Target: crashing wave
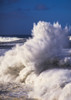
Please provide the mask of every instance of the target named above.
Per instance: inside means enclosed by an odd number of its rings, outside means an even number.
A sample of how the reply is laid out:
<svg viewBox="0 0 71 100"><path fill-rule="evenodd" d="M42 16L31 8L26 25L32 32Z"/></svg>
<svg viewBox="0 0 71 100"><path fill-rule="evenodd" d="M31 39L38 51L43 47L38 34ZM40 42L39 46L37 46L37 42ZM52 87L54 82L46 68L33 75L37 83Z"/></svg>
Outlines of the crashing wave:
<svg viewBox="0 0 71 100"><path fill-rule="evenodd" d="M18 45L11 50L5 53L5 55L0 57L0 81L9 82L22 82L29 85L33 88L32 92L29 93L29 97L33 97L36 98L36 97L42 100L70 100L71 98L71 69L70 71L71 65L71 59L70 55L71 55L70 51L66 55L66 53L64 50L64 49L68 43L67 32L68 34L68 28L66 28L62 29L61 24L60 26L58 22L53 24L46 22L41 22L41 21L37 23L37 26L35 23L32 32L32 37L30 38L21 46Z"/></svg>

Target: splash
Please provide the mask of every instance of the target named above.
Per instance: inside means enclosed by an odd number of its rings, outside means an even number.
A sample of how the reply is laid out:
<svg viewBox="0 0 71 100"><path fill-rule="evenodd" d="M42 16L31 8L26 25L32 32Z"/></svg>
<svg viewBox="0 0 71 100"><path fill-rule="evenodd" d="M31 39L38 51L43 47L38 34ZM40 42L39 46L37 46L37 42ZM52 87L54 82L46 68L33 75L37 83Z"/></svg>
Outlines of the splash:
<svg viewBox="0 0 71 100"><path fill-rule="evenodd" d="M57 69L51 69L53 70L48 70L43 72L35 79L34 88L34 92L32 92L29 94L32 98L33 95L34 99L36 97L40 99L38 100L70 100L71 98L71 70Z"/></svg>
<svg viewBox="0 0 71 100"><path fill-rule="evenodd" d="M66 29L62 29L61 27L62 26L58 24L58 22L53 24L53 25L49 23L45 22L40 22L36 25L35 23L34 26L34 27L32 31L32 35L33 37L31 39L27 40L27 41L24 45L24 53L25 51L24 58L25 66L34 66L36 70L38 73L42 71L51 67L51 69L53 65L51 64L56 63L56 64L60 62L56 62L59 61L60 57L62 58L63 53L64 55L63 51L64 53L63 49L67 44L68 43L67 36L68 29L64 28ZM49 65L51 66L48 66Z"/></svg>
<svg viewBox="0 0 71 100"><path fill-rule="evenodd" d="M0 57L0 81L7 82L21 82L29 85L34 90L28 94L30 98L31 97L38 98L42 100L70 100L71 98L71 90L70 92L71 86L71 69L70 71L71 65L71 56L70 58L71 53L70 52L71 50L66 52L64 49L68 44L68 37L67 39L68 28L66 27L65 26L64 30L58 22L53 24L46 22L41 21L37 23L37 26L35 23L32 32L32 37L27 40L22 46L18 45L15 46L17 47L11 48L13 49L5 53L5 55ZM65 91L68 90L69 92Z"/></svg>

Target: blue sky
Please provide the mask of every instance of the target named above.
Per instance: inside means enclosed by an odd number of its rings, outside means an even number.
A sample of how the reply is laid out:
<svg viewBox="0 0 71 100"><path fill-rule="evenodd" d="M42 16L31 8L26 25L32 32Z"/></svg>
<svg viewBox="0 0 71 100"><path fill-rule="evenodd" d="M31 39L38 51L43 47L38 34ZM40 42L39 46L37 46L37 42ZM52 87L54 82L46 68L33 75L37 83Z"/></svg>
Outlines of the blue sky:
<svg viewBox="0 0 71 100"><path fill-rule="evenodd" d="M0 0L0 34L20 34L18 35L23 34L30 34L31 32L32 27L33 29L33 25L34 21L36 23L41 20L42 21L47 21L52 23L57 21L61 24L63 25L61 26L67 25L71 25L71 0Z"/></svg>

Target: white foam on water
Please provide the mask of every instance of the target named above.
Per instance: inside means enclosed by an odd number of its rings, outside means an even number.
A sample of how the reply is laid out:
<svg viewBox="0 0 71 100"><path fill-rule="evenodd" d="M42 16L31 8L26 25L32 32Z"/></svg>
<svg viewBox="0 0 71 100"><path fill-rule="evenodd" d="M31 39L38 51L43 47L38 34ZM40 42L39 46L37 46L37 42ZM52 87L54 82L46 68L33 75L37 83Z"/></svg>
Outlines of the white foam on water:
<svg viewBox="0 0 71 100"><path fill-rule="evenodd" d="M71 41L71 36L69 36L69 40Z"/></svg>
<svg viewBox="0 0 71 100"><path fill-rule="evenodd" d="M12 37L0 37L0 42L9 42L19 40L22 38Z"/></svg>
<svg viewBox="0 0 71 100"><path fill-rule="evenodd" d="M71 53L69 49L68 56L67 55L66 51L64 51L64 49L68 43L68 39L67 37L68 33L68 29L69 28L65 27L64 30L58 22L53 24L49 23L50 22L39 21L36 26L36 24L35 23L32 32L32 37L27 40L22 46L18 45L15 46L17 47L11 48L13 49L5 53L5 55L0 57L0 81L7 82L22 82L26 84L31 87L32 87L32 90L29 94L28 92L29 97L36 98L43 100L70 100L71 98L71 69L70 71L71 65L71 56L70 58Z"/></svg>
<svg viewBox="0 0 71 100"><path fill-rule="evenodd" d="M35 79L34 88L34 92L31 92L30 94L31 98L33 95L34 99L36 97L40 99L38 100L70 100L71 98L71 70L67 70L66 68L66 70L62 69L51 69L53 70L48 70L43 72Z"/></svg>

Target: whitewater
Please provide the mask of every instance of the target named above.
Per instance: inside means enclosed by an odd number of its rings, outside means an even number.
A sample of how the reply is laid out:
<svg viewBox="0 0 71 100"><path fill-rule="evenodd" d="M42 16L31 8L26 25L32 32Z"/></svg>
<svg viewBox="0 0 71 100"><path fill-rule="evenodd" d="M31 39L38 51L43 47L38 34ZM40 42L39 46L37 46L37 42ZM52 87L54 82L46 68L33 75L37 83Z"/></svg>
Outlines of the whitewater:
<svg viewBox="0 0 71 100"><path fill-rule="evenodd" d="M62 26L57 22L52 24L49 22L40 21L36 24L34 24L32 31L32 37L27 38L25 43L24 41L23 44L20 45L18 44L5 52L3 56L2 54L0 57L0 82L6 84L10 82L13 83L25 84L21 87L25 86L30 89L27 93L28 98L33 98L32 100L36 99L37 97L37 100L71 100L71 51L70 47L68 50L69 44L69 40L68 35L70 31L70 30L66 25L63 29ZM8 42L18 40L21 38L16 38L10 39L6 38L0 38L0 41ZM22 93L22 90L21 91Z"/></svg>

